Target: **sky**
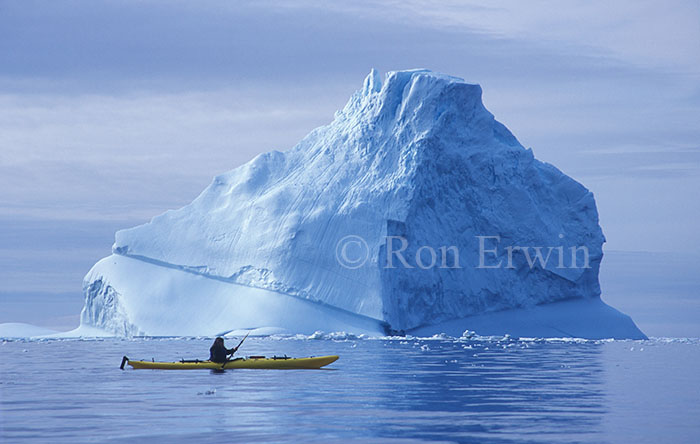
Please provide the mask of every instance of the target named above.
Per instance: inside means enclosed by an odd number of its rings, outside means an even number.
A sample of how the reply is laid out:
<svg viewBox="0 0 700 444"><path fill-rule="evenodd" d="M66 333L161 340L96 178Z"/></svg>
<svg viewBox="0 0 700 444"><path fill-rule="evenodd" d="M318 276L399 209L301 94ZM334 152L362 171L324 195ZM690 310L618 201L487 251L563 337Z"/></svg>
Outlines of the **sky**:
<svg viewBox="0 0 700 444"><path fill-rule="evenodd" d="M608 252L650 252L686 258L672 272L683 277L699 275L700 151L700 6L697 1L365 1L347 2L101 1L0 1L0 322L23 321L60 329L75 326L82 303L82 278L95 262L109 254L115 230L140 224L168 209L184 206L200 193L214 177L272 149L287 150L314 128L329 123L373 67L382 71L423 67L457 76L482 86L484 105L542 160L553 164L595 193ZM618 299L634 318L636 307L629 299ZM700 292L697 279L685 287L691 295Z"/></svg>

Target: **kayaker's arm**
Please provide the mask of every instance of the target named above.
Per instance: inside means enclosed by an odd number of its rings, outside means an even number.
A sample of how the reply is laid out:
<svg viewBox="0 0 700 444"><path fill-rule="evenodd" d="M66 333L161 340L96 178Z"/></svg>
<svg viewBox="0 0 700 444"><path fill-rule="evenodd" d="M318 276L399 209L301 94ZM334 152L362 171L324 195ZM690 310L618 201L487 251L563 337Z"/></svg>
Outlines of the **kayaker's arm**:
<svg viewBox="0 0 700 444"><path fill-rule="evenodd" d="M250 330L235 348L231 349L230 354L233 355L239 348L247 338L249 336L250 332Z"/></svg>

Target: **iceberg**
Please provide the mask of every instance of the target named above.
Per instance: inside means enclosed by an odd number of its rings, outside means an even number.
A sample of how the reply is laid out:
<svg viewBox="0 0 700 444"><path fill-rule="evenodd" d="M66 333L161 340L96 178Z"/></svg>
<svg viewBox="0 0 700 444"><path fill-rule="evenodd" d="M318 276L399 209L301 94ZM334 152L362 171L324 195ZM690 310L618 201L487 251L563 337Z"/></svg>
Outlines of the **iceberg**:
<svg viewBox="0 0 700 444"><path fill-rule="evenodd" d="M528 315L538 327L562 310L537 310L542 306L571 300L591 304L570 334L557 329L557 336L644 338L630 319L600 301L599 271L604 240L592 192L553 166L540 161L483 107L481 86L427 70L389 71L383 81L374 69L330 124L313 130L290 151L264 153L242 166L219 176L188 206L156 216L147 224L116 232L112 255L97 262L84 279L85 302L80 323L120 335L215 335L242 329L309 334L319 330L363 334L432 333L445 326L463 331L473 325L488 326L489 332L540 332L539 327L528 328ZM486 321L483 316L507 311L511 314Z"/></svg>
<svg viewBox="0 0 700 444"><path fill-rule="evenodd" d="M25 323L19 323L13 322L11 323L0 323L0 338L27 338L58 333L54 330Z"/></svg>
<svg viewBox="0 0 700 444"><path fill-rule="evenodd" d="M108 332L98 328L88 325L82 325L70 331L60 331L25 323L11 322L13 323L0 323L0 339L53 339L76 338L85 338L114 337L114 333Z"/></svg>

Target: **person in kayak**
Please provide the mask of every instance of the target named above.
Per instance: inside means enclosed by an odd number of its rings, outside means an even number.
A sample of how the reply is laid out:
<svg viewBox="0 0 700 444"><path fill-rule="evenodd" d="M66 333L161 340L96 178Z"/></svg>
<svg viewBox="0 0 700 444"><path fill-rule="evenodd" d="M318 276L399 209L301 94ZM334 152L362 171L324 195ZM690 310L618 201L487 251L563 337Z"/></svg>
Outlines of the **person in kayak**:
<svg viewBox="0 0 700 444"><path fill-rule="evenodd" d="M224 339L221 337L217 337L214 342L210 349L210 356L209 360L213 362L220 363L226 363L228 355L232 355L238 350L238 346L231 349L227 349L224 344Z"/></svg>

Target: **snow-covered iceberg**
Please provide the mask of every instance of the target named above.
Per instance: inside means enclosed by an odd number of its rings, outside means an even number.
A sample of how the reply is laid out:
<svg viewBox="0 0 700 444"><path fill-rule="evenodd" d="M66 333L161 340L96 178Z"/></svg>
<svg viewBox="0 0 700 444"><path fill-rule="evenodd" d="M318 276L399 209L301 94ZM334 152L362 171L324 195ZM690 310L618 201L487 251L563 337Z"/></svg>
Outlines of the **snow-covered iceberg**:
<svg viewBox="0 0 700 444"><path fill-rule="evenodd" d="M31 324L23 323L0 323L0 338L27 338L45 335L55 334L57 331L43 327L36 326Z"/></svg>
<svg viewBox="0 0 700 444"><path fill-rule="evenodd" d="M317 330L374 333L425 331L457 321L466 330L474 316L505 310L522 310L559 301L578 300L601 304L598 274L604 241L593 196L587 189L551 165L538 161L482 104L480 86L422 69L388 73L383 83L374 69L329 126L318 127L288 152L268 152L232 171L217 177L191 205L154 217L150 223L117 232L112 256L99 261L85 277L86 302L80 323L124 335L210 335L243 328L269 328L305 334ZM575 330L580 337L644 337L631 320L620 327L623 314L610 318L611 331L592 318L590 331ZM539 262L535 250L559 253L557 258ZM609 310L599 310L589 316L608 316ZM571 248L574 263L563 263ZM496 328L508 332L508 321Z"/></svg>

